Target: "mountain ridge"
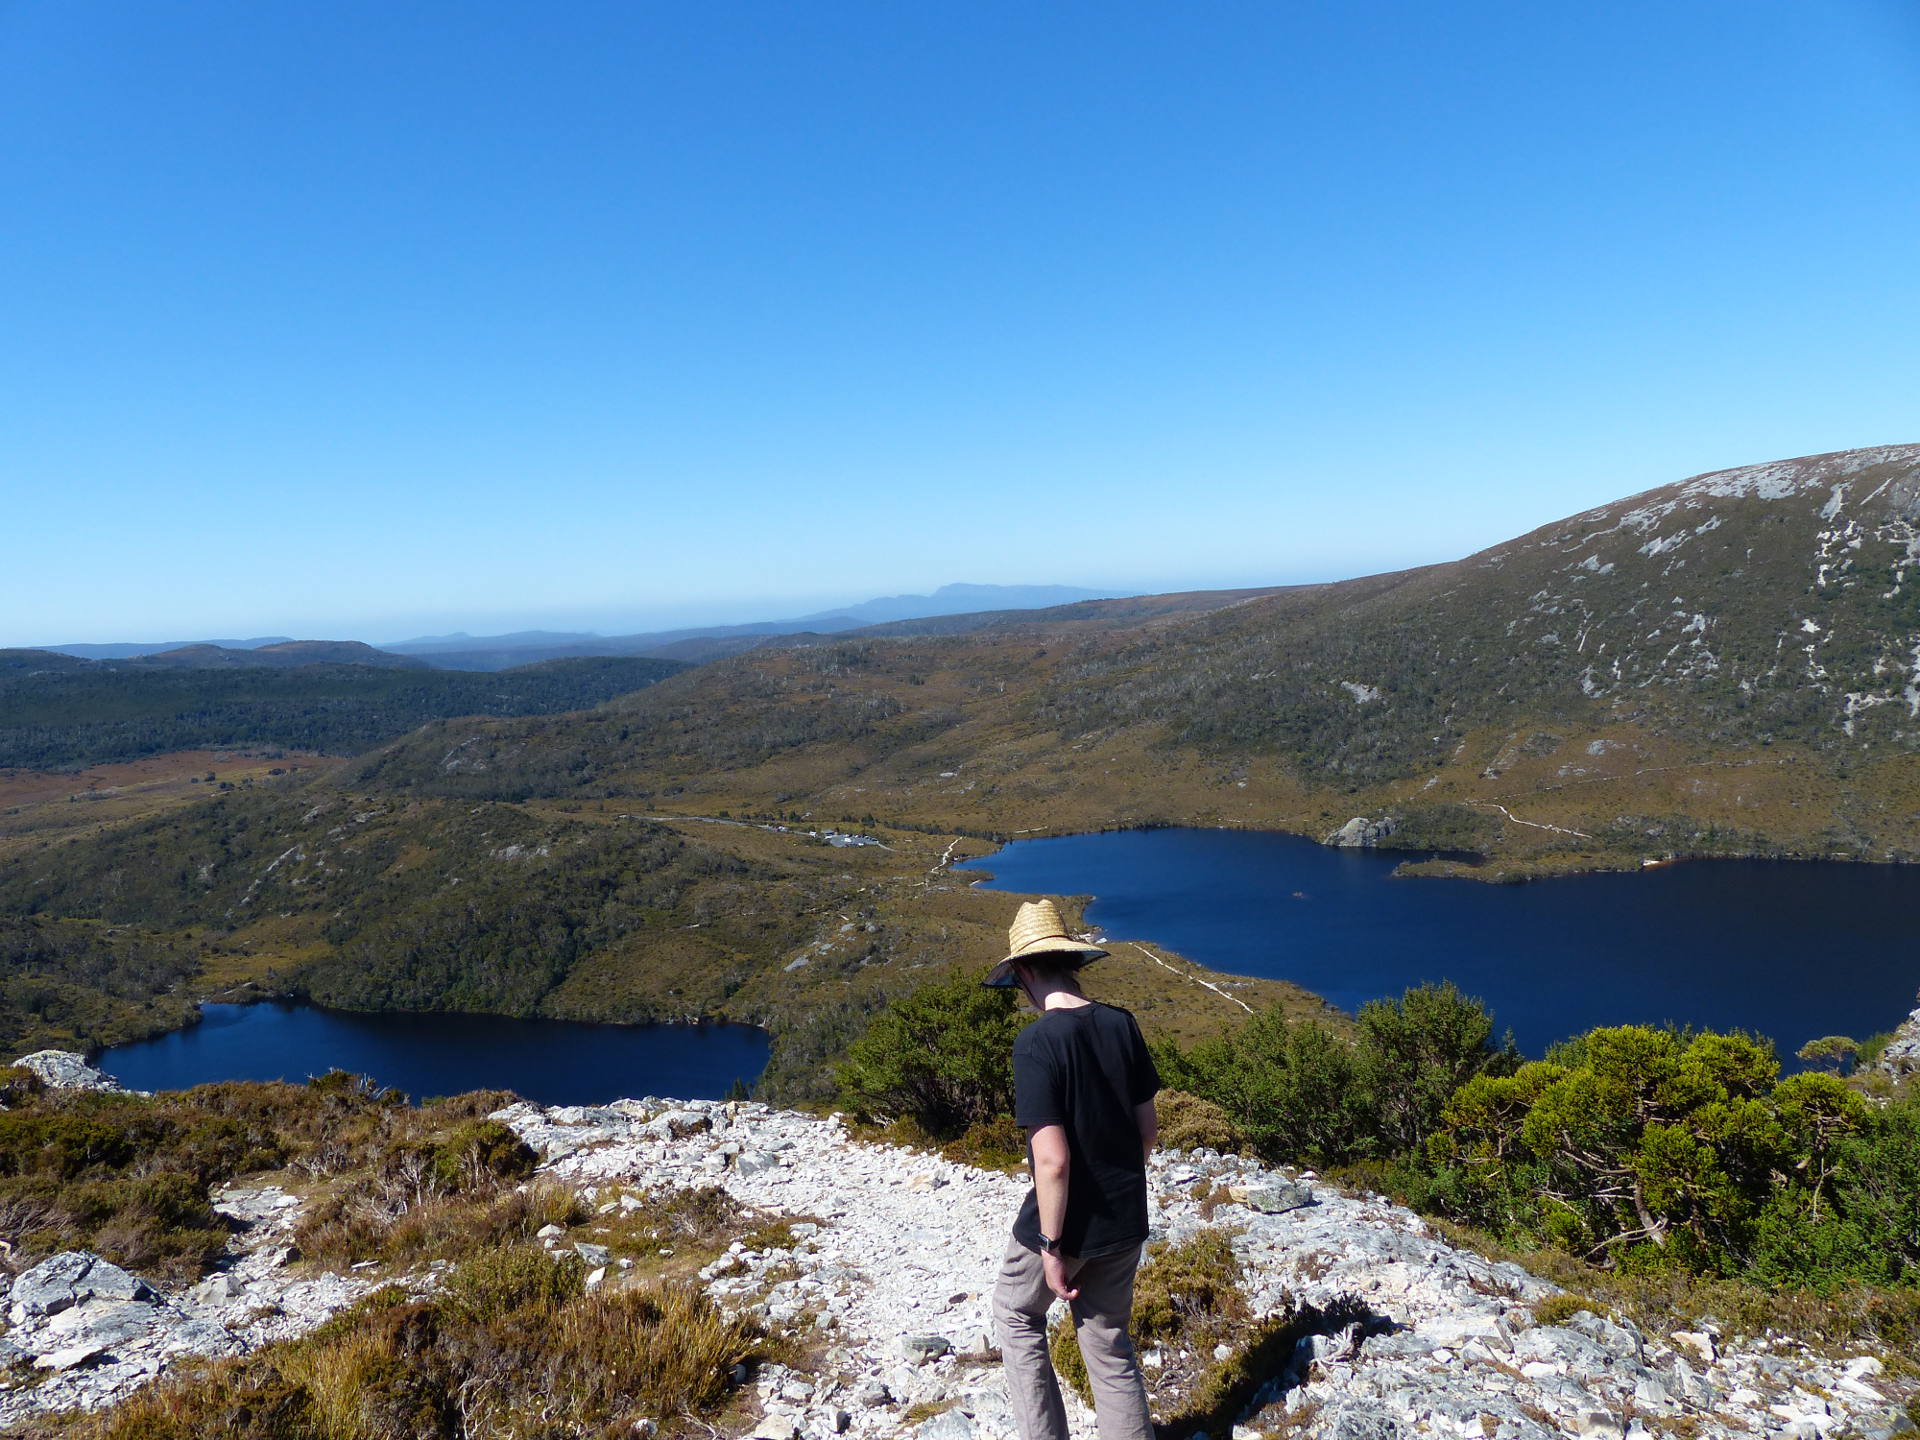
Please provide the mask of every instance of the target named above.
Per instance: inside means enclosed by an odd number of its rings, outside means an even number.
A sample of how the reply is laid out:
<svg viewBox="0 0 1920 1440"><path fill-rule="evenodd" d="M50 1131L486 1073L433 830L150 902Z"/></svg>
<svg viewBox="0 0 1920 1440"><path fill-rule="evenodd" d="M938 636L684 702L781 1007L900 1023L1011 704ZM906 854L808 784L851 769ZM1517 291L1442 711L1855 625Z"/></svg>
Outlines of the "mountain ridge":
<svg viewBox="0 0 1920 1440"><path fill-rule="evenodd" d="M698 626L611 636L583 633L529 631L497 636L476 637L459 633L394 642L384 647L396 653L426 656L441 666L464 669L492 669L534 658L566 658L613 654L633 654L701 662L717 655L737 653L764 638L846 631L894 621L990 611L994 613L1068 603L1073 599L1103 598L1102 592L1067 586L1017 586L948 584L929 595L904 595L879 598L791 618L722 625Z"/></svg>
<svg viewBox="0 0 1920 1440"><path fill-rule="evenodd" d="M1592 508L1450 563L1254 594L1133 624L1092 623L1103 605L1151 609L1153 597L1005 616L960 635L886 633L890 627L756 647L537 736L513 725L459 726L457 758L437 732L405 740L369 760L358 783L420 787L424 793L677 796L672 807L787 808L800 796L831 814L884 813L900 820L1000 832L1164 821L1266 825L1324 834L1354 814L1410 805L1468 807L1483 848L1561 846L1541 864L1617 864L1670 853L1920 854L1914 763L1920 744L1919 446L1885 446L1713 471ZM1516 799L1548 806L1539 836L1510 819ZM1690 794L1655 779L1687 771ZM570 755L563 784L548 756Z"/></svg>

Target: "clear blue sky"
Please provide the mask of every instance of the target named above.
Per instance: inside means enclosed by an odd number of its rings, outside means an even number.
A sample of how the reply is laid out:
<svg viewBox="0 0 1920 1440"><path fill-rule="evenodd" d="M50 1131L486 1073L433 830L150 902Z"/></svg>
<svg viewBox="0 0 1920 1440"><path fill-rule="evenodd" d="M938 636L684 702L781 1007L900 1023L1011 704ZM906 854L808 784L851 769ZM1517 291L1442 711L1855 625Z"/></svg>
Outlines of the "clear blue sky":
<svg viewBox="0 0 1920 1440"><path fill-rule="evenodd" d="M1191 4L721 0L716 3L0 3L0 644L277 633L384 640L426 631L731 620L965 580L1163 589L1331 578L1457 556L1569 512L1708 468L1920 437L1920 21L1910 0Z"/></svg>

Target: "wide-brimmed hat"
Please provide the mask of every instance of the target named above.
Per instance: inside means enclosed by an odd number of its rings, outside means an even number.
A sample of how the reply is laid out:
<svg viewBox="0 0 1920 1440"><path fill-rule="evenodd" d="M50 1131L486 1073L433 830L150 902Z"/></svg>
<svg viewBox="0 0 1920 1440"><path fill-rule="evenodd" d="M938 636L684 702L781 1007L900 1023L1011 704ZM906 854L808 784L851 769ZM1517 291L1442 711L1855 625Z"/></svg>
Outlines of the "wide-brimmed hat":
<svg viewBox="0 0 1920 1440"><path fill-rule="evenodd" d="M1015 961L1045 954L1060 956L1076 969L1110 953L1068 934L1056 904L1050 898L1022 903L1009 930L1010 954L994 966L982 983L991 987L1007 987L1014 984L1012 966Z"/></svg>

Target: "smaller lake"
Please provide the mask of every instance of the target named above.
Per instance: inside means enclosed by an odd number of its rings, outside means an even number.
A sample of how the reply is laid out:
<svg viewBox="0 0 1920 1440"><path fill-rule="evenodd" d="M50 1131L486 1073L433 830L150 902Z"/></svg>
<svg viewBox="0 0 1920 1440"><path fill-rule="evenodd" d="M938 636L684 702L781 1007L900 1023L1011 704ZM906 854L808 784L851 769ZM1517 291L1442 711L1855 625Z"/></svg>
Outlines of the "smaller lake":
<svg viewBox="0 0 1920 1440"><path fill-rule="evenodd" d="M302 1080L337 1068L365 1075L418 1099L492 1088L508 1089L542 1104L599 1104L631 1096L722 1099L737 1079L751 1084L767 1064L770 1042L766 1032L748 1025L610 1024L451 1013L371 1013L330 1010L306 1004L263 1002L251 1005L203 1005L201 1023L154 1039L113 1047L97 1059L98 1067L132 1089L160 1091L231 1080Z"/></svg>
<svg viewBox="0 0 1920 1440"><path fill-rule="evenodd" d="M1422 982L1448 980L1483 1000L1528 1054L1597 1025L1668 1022L1757 1033L1775 1039L1786 1065L1806 1040L1832 1033L1864 1037L1896 1026L1912 1008L1920 974L1920 866L1781 861L1699 860L1636 873L1603 873L1497 886L1459 879L1391 877L1406 853L1332 848L1276 832L1173 828L1051 837L1017 842L961 868L992 872L991 889L1095 897L1087 919L1114 939L1154 941L1218 971L1293 981L1348 1012Z"/></svg>

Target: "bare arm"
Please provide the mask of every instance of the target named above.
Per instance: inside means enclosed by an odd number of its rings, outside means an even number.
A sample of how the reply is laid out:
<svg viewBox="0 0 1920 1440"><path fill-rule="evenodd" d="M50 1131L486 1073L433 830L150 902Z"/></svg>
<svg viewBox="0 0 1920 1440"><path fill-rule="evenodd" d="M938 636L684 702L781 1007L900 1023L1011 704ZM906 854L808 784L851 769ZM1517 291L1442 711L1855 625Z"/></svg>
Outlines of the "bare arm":
<svg viewBox="0 0 1920 1440"><path fill-rule="evenodd" d="M1057 1124L1034 1128L1029 1134L1040 1232L1047 1238L1058 1240L1064 1223L1070 1177L1070 1152L1064 1127ZM1063 1257L1054 1253L1042 1253L1043 1269L1050 1289L1061 1298L1071 1300L1079 1293L1068 1280Z"/></svg>
<svg viewBox="0 0 1920 1440"><path fill-rule="evenodd" d="M1056 1124L1035 1128L1030 1134L1036 1196L1040 1229L1043 1235L1058 1239L1064 1222L1070 1176L1070 1154L1064 1127Z"/></svg>
<svg viewBox="0 0 1920 1440"><path fill-rule="evenodd" d="M1144 1158L1150 1158L1157 1142L1158 1131L1157 1112L1155 1104L1151 1099L1135 1107L1135 1117L1141 1140Z"/></svg>

